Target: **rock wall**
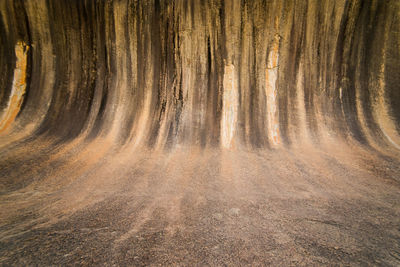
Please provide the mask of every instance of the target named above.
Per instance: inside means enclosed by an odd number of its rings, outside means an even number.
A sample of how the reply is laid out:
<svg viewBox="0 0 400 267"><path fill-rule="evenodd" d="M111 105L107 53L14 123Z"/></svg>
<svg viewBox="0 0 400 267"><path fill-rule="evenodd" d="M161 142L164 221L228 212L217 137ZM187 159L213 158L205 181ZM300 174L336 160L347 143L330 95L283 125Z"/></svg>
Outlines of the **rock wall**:
<svg viewBox="0 0 400 267"><path fill-rule="evenodd" d="M139 1L85 1L5 0L0 2L0 140L4 145L23 137L46 137L64 142L79 137L89 141L95 138L106 138L117 144L160 149L178 145L233 148L270 148L310 142L317 143L326 138L337 138L356 141L364 145L400 147L400 2L396 0L381 1L309 0L288 1L274 0L230 1L212 0L164 1L157 0Z"/></svg>

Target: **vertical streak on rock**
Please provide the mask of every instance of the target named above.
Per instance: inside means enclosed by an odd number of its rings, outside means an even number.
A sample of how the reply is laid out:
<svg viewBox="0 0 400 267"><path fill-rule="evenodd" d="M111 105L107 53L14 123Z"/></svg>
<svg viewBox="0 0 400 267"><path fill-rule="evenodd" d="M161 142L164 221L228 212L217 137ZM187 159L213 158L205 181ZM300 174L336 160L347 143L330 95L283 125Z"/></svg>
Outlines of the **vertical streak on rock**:
<svg viewBox="0 0 400 267"><path fill-rule="evenodd" d="M9 27L8 16L12 11L7 1L0 1L0 75L0 118L1 116L1 112L5 111L8 105L10 95L12 87L13 75L15 67L14 51L15 41L11 38L10 33Z"/></svg>
<svg viewBox="0 0 400 267"><path fill-rule="evenodd" d="M367 104L364 97L368 93L364 85L365 80L362 76L366 64L362 61L361 48L364 44L365 34L356 35L355 32L362 32L362 29L357 29L358 23L360 19L361 1L352 1L346 3L346 7L343 12L340 38L336 49L337 57L336 63L337 65L337 72L339 77L336 88L338 88L336 94L338 104L335 110L336 117L335 124L335 129L337 133L342 132L342 136L352 134L348 130L350 126L348 122L348 112L346 112L349 103L353 103L354 116L359 125L360 132L364 135L364 142L370 142L368 134L368 116L369 108L365 108ZM353 91L353 99L349 99L350 91ZM355 65L358 65L358 71L355 70Z"/></svg>
<svg viewBox="0 0 400 267"><path fill-rule="evenodd" d="M125 31L127 20L126 14L127 14L127 2L113 2L113 15L112 19L114 23L115 39L115 61L116 67L114 88L117 93L115 101L114 110L114 118L112 126L111 135L118 139L119 139L119 135L124 125L125 120L124 116L127 112L126 108L128 99L127 92L129 92L127 85L127 65L128 55L125 53L127 52L126 39L129 36L126 36Z"/></svg>
<svg viewBox="0 0 400 267"><path fill-rule="evenodd" d="M205 15L204 18L206 20L207 52L204 56L207 56L207 60L206 81L205 86L207 86L205 102L206 100L205 110L206 114L205 121L205 127L201 131L201 146L208 146L206 145L216 146L221 143L221 134L222 128L221 119L222 115L223 81L225 46L224 24L225 12L224 2L217 1L209 2L204 4Z"/></svg>
<svg viewBox="0 0 400 267"><path fill-rule="evenodd" d="M137 69L138 55L137 49L138 45L138 37L137 30L138 24L137 17L138 1L128 1L128 29L126 29L127 34L129 37L129 39L125 41L128 43L129 49L129 53L130 57L128 63L129 74L128 87L129 92L128 96L130 100L128 107L128 114L127 137L126 141L130 140L134 124L138 116L140 110L132 107L138 107L139 100L143 96L139 94L138 85L138 73Z"/></svg>
<svg viewBox="0 0 400 267"><path fill-rule="evenodd" d="M205 143L204 136L202 136L202 132L206 128L207 110L207 93L208 89L207 82L207 76L208 72L207 70L210 53L208 45L207 26L206 15L206 11L204 7L205 3L199 4L199 1L192 1L193 8L192 12L194 17L191 19L194 21L192 27L193 27L192 42L191 41L196 57L194 59L192 72L194 77L194 85L196 89L192 92L194 101L192 101L192 112L190 115L191 127L185 127L190 129L191 133L189 143L197 145L204 145Z"/></svg>
<svg viewBox="0 0 400 267"><path fill-rule="evenodd" d="M170 92L174 93L169 95L168 110L169 115L167 132L168 142L171 144L175 142L181 143L189 141L194 131L192 122L193 107L195 94L200 88L196 86L196 71L195 67L196 61L200 56L196 53L196 47L202 45L195 40L200 36L195 24L200 22L194 18L194 1L183 1L177 3L176 10L172 17L174 20L172 23L173 31L176 32L176 40L171 40L171 43L175 43L175 46L168 50L173 50L172 59L177 69L167 65L167 73L171 73L171 83L174 88L166 88Z"/></svg>
<svg viewBox="0 0 400 267"><path fill-rule="evenodd" d="M98 74L103 76L98 76L98 88L101 93L99 96L100 104L98 113L96 116L96 122L93 133L102 137L111 136L113 129L112 127L115 113L115 100L117 91L114 87L115 81L114 74L116 71L114 52L115 53L115 38L113 7L112 2L103 2L99 9L98 23L102 25L98 32L98 44L99 48L96 53L99 59L97 69L98 67Z"/></svg>
<svg viewBox="0 0 400 267"><path fill-rule="evenodd" d="M306 29L304 51L302 51L304 55L304 66L308 69L305 73L305 86L304 84L305 103L307 118L307 124L314 140L318 141L318 137L319 131L317 123L317 112L315 102L317 94L318 96L319 84L319 77L317 76L319 65L318 55L320 52L318 38L317 39L318 31L319 15L317 7L320 5L320 2L307 1L306 24Z"/></svg>
<svg viewBox="0 0 400 267"><path fill-rule="evenodd" d="M385 83L383 77L380 77L380 82L379 80L380 85L378 89L378 97L376 105L374 108L374 114L377 119L378 124L383 134L386 138L392 145L398 149L400 149L400 136L396 130L395 125L389 114L387 99L385 97L385 91L384 93ZM385 72L385 68L384 64L381 65L382 70L381 75Z"/></svg>
<svg viewBox="0 0 400 267"><path fill-rule="evenodd" d="M137 34L136 38L138 38L137 47L137 64L135 67L137 71L138 78L138 90L140 90L141 99L139 101L137 108L139 113L137 121L135 123L132 137L133 143L132 141L133 148L143 144L146 137L149 133L151 123L150 118L153 94L153 84L154 72L152 59L153 47L151 46L152 38L151 29L152 13L148 10L152 10L151 5L152 3L139 2L137 13Z"/></svg>
<svg viewBox="0 0 400 267"><path fill-rule="evenodd" d="M223 95L223 103L221 137L221 142L223 147L228 148L232 147L232 140L234 136L236 129L237 122L238 100L238 92L237 79L234 66L232 64L225 67L223 86L224 90Z"/></svg>
<svg viewBox="0 0 400 267"><path fill-rule="evenodd" d="M135 40L137 40L135 35L136 25L134 19L135 6L131 5L130 1L113 2L113 17L115 33L115 60L116 70L114 76L116 77L114 86L116 91L118 92L118 97L116 100L117 106L113 123L113 127L115 128L118 141L125 142L129 135L132 128L133 118L136 114L137 109L131 109L135 105L137 82L135 70L131 71L135 66L137 61L136 58L137 51L136 50L137 45Z"/></svg>
<svg viewBox="0 0 400 267"><path fill-rule="evenodd" d="M249 79L250 84L253 80L254 91L252 92L243 93L244 87L241 91L241 99L243 98L242 94L247 95L250 100L248 106L252 109L252 113L249 115L252 122L250 131L252 132L251 142L254 147L264 147L269 143L267 134L268 130L266 116L267 112L266 95L266 89L265 72L267 64L269 41L273 26L273 19L269 18L269 13L274 13L271 2L259 1L252 7L252 12L251 17L253 18L252 37L254 52L249 54L248 56L254 56L252 63L254 65L249 71L252 75ZM243 42L247 42L245 36ZM251 7L251 2L247 4Z"/></svg>
<svg viewBox="0 0 400 267"><path fill-rule="evenodd" d="M273 44L269 53L268 58L267 68L265 72L266 79L266 83L267 109L267 114L268 136L269 140L272 145L276 145L280 143L279 130L279 121L277 111L277 84L278 72L279 50L279 37L280 36L276 35Z"/></svg>
<svg viewBox="0 0 400 267"><path fill-rule="evenodd" d="M386 99L385 90L386 87L385 82L384 75L386 72L385 70L387 47L390 32L390 24L386 22L384 26L384 31L382 55L383 60L381 64L379 74L375 76L377 77L376 100L373 107L374 115L381 131L386 138L392 145L398 149L400 149L400 137L398 132L397 132L395 124L389 112L389 99Z"/></svg>
<svg viewBox="0 0 400 267"><path fill-rule="evenodd" d="M223 86L223 99L221 125L221 145L225 148L231 148L233 144L233 140L236 132L238 116L239 96L239 79L238 66L240 66L239 51L239 47L241 36L240 28L241 22L241 7L239 1L227 1L225 4L225 21L226 55L224 71Z"/></svg>
<svg viewBox="0 0 400 267"><path fill-rule="evenodd" d="M253 144L257 144L257 126L252 119L256 116L255 109L255 105L256 99L254 99L256 74L254 67L255 65L254 58L254 42L253 38L254 34L253 32L254 24L253 25L254 18L254 14L251 8L251 3L248 2L244 2L241 12L242 21L241 26L241 40L239 45L240 47L240 65L238 69L240 76L239 82L240 94L238 116L238 135L245 145Z"/></svg>
<svg viewBox="0 0 400 267"><path fill-rule="evenodd" d="M306 113L304 99L304 72L302 62L300 62L299 67L297 78L296 86L297 92L296 91L297 103L297 107L298 117L297 115L298 123L298 135L303 137L303 140L307 140L308 138L307 128Z"/></svg>
<svg viewBox="0 0 400 267"><path fill-rule="evenodd" d="M186 139L191 133L190 127L188 127L191 123L191 118L193 102L193 88L197 88L193 82L195 76L193 72L194 68L193 67L197 55L194 52L194 47L193 42L196 35L192 23L194 19L192 16L193 12L191 3L194 3L191 1L187 1L181 10L179 28L181 44L179 44L181 61L180 63L181 71L181 87L175 96L176 108L180 117L180 130L182 138Z"/></svg>
<svg viewBox="0 0 400 267"><path fill-rule="evenodd" d="M11 124L15 119L19 112L23 101L26 87L26 77L27 59L27 55L29 48L24 42L19 41L15 46L16 66L14 72L13 84L11 94L9 100L8 105L0 120L0 133L6 130Z"/></svg>
<svg viewBox="0 0 400 267"><path fill-rule="evenodd" d="M35 1L26 1L25 4L27 15L29 22L32 47L31 51L32 59L32 64L30 76L30 85L29 96L26 100L25 113L21 113L21 115L25 114L24 119L25 120L34 127L39 126L49 109L52 96L54 94L55 72L55 56L53 52L53 44L52 46L48 9L45 0L37 0Z"/></svg>
<svg viewBox="0 0 400 267"><path fill-rule="evenodd" d="M171 78L176 71L176 70L173 58L177 51L176 52L173 45L174 43L174 34L180 30L176 28L175 17L175 9L176 11L175 3L166 3L160 2L159 4L158 13L153 15L159 16L158 26L159 27L160 55L160 72L158 84L158 94L157 113L155 117L158 119L158 132L154 142L154 147L162 149L168 140L170 131L176 123L173 118L174 106L172 92L177 88Z"/></svg>

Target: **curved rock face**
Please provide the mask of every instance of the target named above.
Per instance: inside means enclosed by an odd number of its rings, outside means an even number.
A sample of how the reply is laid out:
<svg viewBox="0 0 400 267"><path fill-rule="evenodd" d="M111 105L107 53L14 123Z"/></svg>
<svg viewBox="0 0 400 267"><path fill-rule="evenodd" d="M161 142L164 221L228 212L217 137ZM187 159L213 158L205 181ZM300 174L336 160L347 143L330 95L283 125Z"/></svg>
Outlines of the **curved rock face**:
<svg viewBox="0 0 400 267"><path fill-rule="evenodd" d="M238 264L243 263L296 264L291 258L307 264L334 262L340 264L399 264L398 243L399 208L400 146L400 0L327 0L323 1L305 0L198 0L178 1L150 0L102 1L2 0L0 4L0 204L2 243L0 262L7 264L77 264L83 254L89 263L118 264L126 256L131 264ZM77 253L68 242L64 255L55 255L50 248L35 249L39 243L52 244L54 249L61 249L42 235L70 225L89 230L90 234L77 233L70 229L58 235L56 240L90 240ZM233 258L218 258L229 251L248 251ZM277 258L266 252L265 246L284 248L277 251ZM24 244L27 254L11 249L12 244ZM161 241L152 235L152 227L163 233ZM133 241L138 246L129 259L130 245ZM374 240L377 228L382 237L380 241ZM98 256L90 253L90 246L97 248ZM180 255L173 252L176 248L187 251ZM365 225L355 228L360 220L366 220ZM241 231L250 222L254 228ZM186 250L194 239L199 242ZM373 225L374 218L385 218ZM338 238L340 231L345 231L345 237ZM218 228L219 223L226 225L223 231Z"/></svg>
<svg viewBox="0 0 400 267"><path fill-rule="evenodd" d="M363 144L385 144L399 147L400 96L398 71L400 67L399 1L326 1L319 3L300 1L119 1L112 2L78 1L47 2L43 1L3 1L1 14L2 72L0 101L2 109L1 132L16 132L29 126L33 135L48 135L64 140L70 140L80 135L89 138L112 136L113 140L121 144L133 142L137 145L160 148L180 144L201 146L244 147L269 147L301 142L305 139L317 142L324 135L354 139Z"/></svg>

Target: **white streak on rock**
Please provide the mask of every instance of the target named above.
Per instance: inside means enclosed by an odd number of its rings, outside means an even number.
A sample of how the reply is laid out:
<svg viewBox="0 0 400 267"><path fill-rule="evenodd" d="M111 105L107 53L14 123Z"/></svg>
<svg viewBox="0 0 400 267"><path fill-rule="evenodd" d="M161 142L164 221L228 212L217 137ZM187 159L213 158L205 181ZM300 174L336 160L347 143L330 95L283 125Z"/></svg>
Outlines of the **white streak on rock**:
<svg viewBox="0 0 400 267"><path fill-rule="evenodd" d="M277 116L277 104L276 97L277 95L276 86L278 74L278 65L279 55L278 51L279 45L279 39L277 39L274 44L269 54L267 67L265 75L266 75L266 84L267 108L267 115L268 137L271 144L275 145L279 144L279 122Z"/></svg>
<svg viewBox="0 0 400 267"><path fill-rule="evenodd" d="M223 109L222 114L221 137L221 143L224 148L232 148L232 140L235 133L237 123L238 101L238 89L237 84L239 83L235 80L237 79L234 67L231 63L230 65L225 66L223 85L224 90L223 95Z"/></svg>

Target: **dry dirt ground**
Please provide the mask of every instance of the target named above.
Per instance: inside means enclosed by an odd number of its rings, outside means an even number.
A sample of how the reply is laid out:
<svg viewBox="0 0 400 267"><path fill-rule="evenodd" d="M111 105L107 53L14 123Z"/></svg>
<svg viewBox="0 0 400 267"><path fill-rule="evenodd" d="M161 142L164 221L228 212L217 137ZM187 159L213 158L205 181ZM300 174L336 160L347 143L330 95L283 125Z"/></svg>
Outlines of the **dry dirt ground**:
<svg viewBox="0 0 400 267"><path fill-rule="evenodd" d="M29 149L23 146L15 147L2 158L0 208L0 266L96 265L111 266L178 265L182 266L263 265L281 266L340 265L367 265L400 266L400 164L393 155L351 145L337 144L257 151L238 151L202 150L179 148L160 153L142 150L114 149L108 144L95 143L66 146L29 144Z"/></svg>

